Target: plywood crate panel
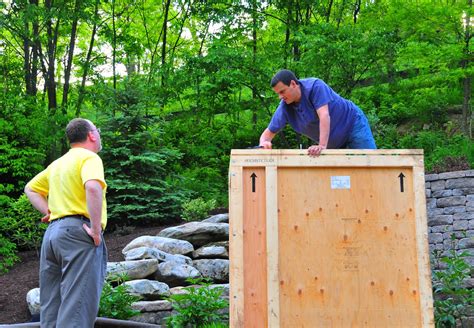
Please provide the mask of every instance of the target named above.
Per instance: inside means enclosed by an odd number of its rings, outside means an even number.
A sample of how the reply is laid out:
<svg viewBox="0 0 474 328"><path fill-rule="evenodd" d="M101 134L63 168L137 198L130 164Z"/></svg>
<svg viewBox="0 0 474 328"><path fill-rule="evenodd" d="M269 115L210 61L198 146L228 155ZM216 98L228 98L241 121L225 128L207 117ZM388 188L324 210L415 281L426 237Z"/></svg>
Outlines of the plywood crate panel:
<svg viewBox="0 0 474 328"><path fill-rule="evenodd" d="M230 327L434 327L428 248L424 181L423 154L421 150L327 150L318 158L309 157L305 150L232 150L229 175L230 218Z"/></svg>

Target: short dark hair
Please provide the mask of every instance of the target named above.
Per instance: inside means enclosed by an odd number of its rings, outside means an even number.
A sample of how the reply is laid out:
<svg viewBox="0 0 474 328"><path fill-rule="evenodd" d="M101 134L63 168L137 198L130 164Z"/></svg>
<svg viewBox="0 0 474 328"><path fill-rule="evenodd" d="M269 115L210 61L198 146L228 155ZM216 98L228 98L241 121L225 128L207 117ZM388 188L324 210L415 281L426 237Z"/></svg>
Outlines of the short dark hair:
<svg viewBox="0 0 474 328"><path fill-rule="evenodd" d="M92 127L90 122L88 120L80 118L76 118L71 120L68 124L66 128L66 133L68 140L70 144L81 142L87 141L87 136L90 131L92 131Z"/></svg>
<svg viewBox="0 0 474 328"><path fill-rule="evenodd" d="M278 71L273 77L271 81L271 87L273 87L280 82L281 82L286 85L289 86L292 80L293 80L298 84L299 84L298 80L295 74L291 71L286 69L281 69L283 70Z"/></svg>

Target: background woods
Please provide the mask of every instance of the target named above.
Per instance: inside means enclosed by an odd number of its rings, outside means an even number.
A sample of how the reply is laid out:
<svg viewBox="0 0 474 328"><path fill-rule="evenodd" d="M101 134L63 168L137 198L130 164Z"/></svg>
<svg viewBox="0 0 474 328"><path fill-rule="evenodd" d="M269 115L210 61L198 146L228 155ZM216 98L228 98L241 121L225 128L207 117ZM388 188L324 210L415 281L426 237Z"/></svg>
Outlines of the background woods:
<svg viewBox="0 0 474 328"><path fill-rule="evenodd" d="M315 76L324 79L338 92L358 104L368 114L379 148L424 148L427 171L472 167L474 160L472 136L473 16L472 0L453 1L343 0L314 1L300 0L255 1L211 0L150 1L146 0L8 0L1 3L0 76L0 215L12 217L25 183L42 168L67 150L63 129L66 122L74 116L91 118L103 131L103 158L109 183L109 207L111 228L123 225L155 222L179 217L182 204L199 197L217 201L218 206L227 207L227 170L230 149L254 146L279 101L269 86L270 77L280 68L293 69L299 77ZM278 148L295 148L309 145L309 141L287 130L275 140ZM1 231L6 246L10 237Z"/></svg>

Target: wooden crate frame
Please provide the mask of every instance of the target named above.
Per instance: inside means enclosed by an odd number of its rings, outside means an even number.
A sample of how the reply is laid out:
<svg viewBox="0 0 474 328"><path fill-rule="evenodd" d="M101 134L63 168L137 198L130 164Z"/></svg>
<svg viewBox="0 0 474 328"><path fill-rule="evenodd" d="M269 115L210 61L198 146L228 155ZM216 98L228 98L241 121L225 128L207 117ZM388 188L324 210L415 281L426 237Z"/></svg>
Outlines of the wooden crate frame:
<svg viewBox="0 0 474 328"><path fill-rule="evenodd" d="M433 306L426 212L423 150L325 150L320 157L309 157L306 150L259 150L232 150L231 155L229 173L230 251L230 327L286 327L281 322L280 295L278 221L278 170L285 168L401 168L411 170L413 182L414 212L416 231L416 259L418 267L417 273L419 298L419 327L434 327ZM257 239L263 233L263 242L257 241L255 250L244 249L244 215L254 215L245 212L245 202L264 202L265 205L254 206L254 211L265 218L258 226L246 226L246 230L260 229L253 232ZM249 191L250 183L243 182L243 173L247 168L259 172L260 178L264 180L265 196L255 200L246 199L245 190ZM259 271L246 280L244 276L244 264L246 260L253 261L251 266L260 266ZM253 303L249 299L255 296L254 292L245 286L244 280L249 285L262 284L265 295L256 296L258 301ZM328 323L304 323L297 326L313 327L338 326ZM252 311L253 318L246 317L245 311ZM352 326L364 326L363 322L355 322Z"/></svg>

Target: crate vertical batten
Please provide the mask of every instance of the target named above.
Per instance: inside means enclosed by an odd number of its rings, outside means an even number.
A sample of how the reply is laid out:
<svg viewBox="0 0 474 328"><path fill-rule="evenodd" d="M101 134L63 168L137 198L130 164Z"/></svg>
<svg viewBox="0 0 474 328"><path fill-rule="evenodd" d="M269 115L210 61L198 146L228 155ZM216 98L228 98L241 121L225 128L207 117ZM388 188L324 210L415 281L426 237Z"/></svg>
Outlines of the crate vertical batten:
<svg viewBox="0 0 474 328"><path fill-rule="evenodd" d="M422 150L403 150L327 150L318 158L309 157L304 150L232 150L229 171L230 253L230 327L353 327L357 326L412 327L434 327L432 294L428 250L423 158Z"/></svg>

